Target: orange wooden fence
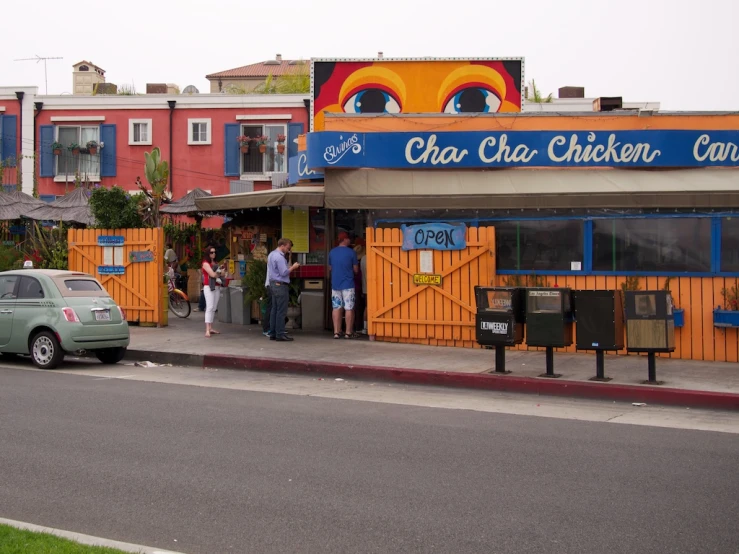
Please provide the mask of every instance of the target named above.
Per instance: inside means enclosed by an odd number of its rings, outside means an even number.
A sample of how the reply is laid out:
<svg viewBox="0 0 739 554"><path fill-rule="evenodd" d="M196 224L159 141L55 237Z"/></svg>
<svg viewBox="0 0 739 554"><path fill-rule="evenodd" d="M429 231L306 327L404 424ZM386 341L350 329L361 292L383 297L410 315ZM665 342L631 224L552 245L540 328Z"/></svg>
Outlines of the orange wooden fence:
<svg viewBox="0 0 739 554"><path fill-rule="evenodd" d="M493 285L495 274L495 235L493 227L467 228L467 249L457 251L433 251L433 273L442 277L441 285L414 285L413 275L419 274L419 250L403 251L400 229L367 229L368 331L378 340L445 346L475 347L475 311L474 285Z"/></svg>
<svg viewBox="0 0 739 554"><path fill-rule="evenodd" d="M475 341L475 311L474 286L480 284L504 286L508 276L495 276L495 236L493 227L467 229L467 250L433 253L434 273L442 275L442 286L413 284L413 275L419 272L419 251L401 251L401 234L399 229L367 229L368 327L377 340L472 348L478 346ZM670 288L676 307L684 310L685 326L676 330L676 351L661 356L693 360L739 362L739 330L735 328L716 328L713 324L713 310L725 303L720 290L736 285L735 277L682 277L671 279ZM605 276L543 276L544 285L590 290L620 290L627 277ZM665 277L640 277L639 290L660 290L665 284ZM525 343L514 348L521 350L531 349ZM575 345L558 351L575 352Z"/></svg>
<svg viewBox="0 0 739 554"><path fill-rule="evenodd" d="M68 230L69 259L68 266L70 270L88 273L96 277L103 285L114 300L125 310L128 321L146 324L166 325L168 321L167 312L167 305L163 296L165 289L164 283L163 248L164 240L162 229L121 229L117 230L79 229ZM98 273L98 266L104 264L103 247L98 245L98 236L116 235L124 237L122 264L126 272L121 275L107 275ZM151 251L154 257L153 261L139 262L131 262L129 254L135 251Z"/></svg>
<svg viewBox="0 0 739 554"><path fill-rule="evenodd" d="M713 323L713 310L718 306L723 307L722 289L732 287L736 282L737 278L709 277L683 277L671 279L670 288L676 307L685 310L685 326L675 330L676 350L670 354L662 354L663 357L710 361L735 362L739 361L739 330L735 328L714 328ZM569 287L573 289L598 290L612 290L621 288L627 277L605 276L545 276L548 286ZM664 285L665 277L640 277L639 290L660 290ZM498 276L496 285L502 286L507 276ZM521 350L538 350L524 344L515 348ZM575 352L574 346L559 351ZM624 349L620 354L627 354Z"/></svg>

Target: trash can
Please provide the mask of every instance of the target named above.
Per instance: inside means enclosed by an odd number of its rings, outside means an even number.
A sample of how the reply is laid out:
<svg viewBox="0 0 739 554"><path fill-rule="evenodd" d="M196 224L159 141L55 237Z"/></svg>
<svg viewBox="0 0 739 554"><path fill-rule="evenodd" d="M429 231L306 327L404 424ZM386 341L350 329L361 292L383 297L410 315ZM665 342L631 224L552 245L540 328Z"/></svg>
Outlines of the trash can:
<svg viewBox="0 0 739 554"><path fill-rule="evenodd" d="M231 320L233 324L243 325L247 325L251 323L251 306L245 304L245 298L244 300L246 289L243 287L228 287L231 289L230 294Z"/></svg>
<svg viewBox="0 0 739 554"><path fill-rule="evenodd" d="M221 287L219 301L217 309L217 313L218 321L224 323L232 323L232 313L230 299L231 287Z"/></svg>
<svg viewBox="0 0 739 554"><path fill-rule="evenodd" d="M310 331L320 331L324 330L324 295L323 291L309 290L304 290L301 294L301 317L302 329Z"/></svg>
<svg viewBox="0 0 739 554"><path fill-rule="evenodd" d="M475 286L475 297L477 306L476 321L476 340L480 345L489 346L510 346L521 344L524 338L524 324L523 293L524 289L516 287L485 287Z"/></svg>

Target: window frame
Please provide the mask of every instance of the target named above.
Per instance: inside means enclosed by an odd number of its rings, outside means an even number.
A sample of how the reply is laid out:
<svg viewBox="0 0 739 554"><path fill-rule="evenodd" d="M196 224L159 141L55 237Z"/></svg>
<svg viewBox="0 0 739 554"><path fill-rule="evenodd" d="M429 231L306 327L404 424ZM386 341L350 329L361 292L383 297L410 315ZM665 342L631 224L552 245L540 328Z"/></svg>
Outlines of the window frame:
<svg viewBox="0 0 739 554"><path fill-rule="evenodd" d="M129 137L128 144L132 146L147 145L152 145L153 126L152 119L143 119L140 118L136 119L129 119ZM147 124L147 140L143 141L135 141L135 135L134 130L137 124Z"/></svg>
<svg viewBox="0 0 739 554"><path fill-rule="evenodd" d="M211 118L188 118L187 137L188 141L187 144L192 146L211 145L212 141L212 127ZM193 124L206 124L206 139L197 141L193 140Z"/></svg>
<svg viewBox="0 0 739 554"><path fill-rule="evenodd" d="M16 288L16 298L22 300L40 300L46 298L44 288L40 280L35 277L28 275L22 275ZM25 297L19 296L23 288L25 280L31 281L37 283L41 291L41 297Z"/></svg>
<svg viewBox="0 0 739 554"><path fill-rule="evenodd" d="M739 218L739 213L717 213L649 214L626 214L615 216L580 215L564 216L523 217L517 218L511 216L501 217L460 217L443 220L449 223L464 223L470 227L493 226L502 221L512 222L526 220L584 220L584 245L582 271L564 270L508 270L495 268L497 275L583 276L600 276L675 277L739 277L739 271L721 271L721 248L722 244L721 227L722 219L729 217ZM710 230L711 268L709 272L641 271L593 271L593 220L631 219L646 219L668 218L673 219L706 218L711 220ZM394 217L373 219L373 228L403 224L423 223L433 220L428 218L411 217L405 218Z"/></svg>
<svg viewBox="0 0 739 554"><path fill-rule="evenodd" d="M14 274L12 275L4 275L0 276L0 282L4 279L14 279L15 281L13 284L13 290L10 294L13 295L8 297L3 297L2 294L7 294L9 293L4 293L0 294L0 302L7 301L15 301L17 298L18 288L20 283L20 279L21 275Z"/></svg>
<svg viewBox="0 0 739 554"><path fill-rule="evenodd" d="M97 130L97 138L96 140L100 146L101 141L101 131L100 124L92 125L76 124L54 124L54 140L59 142L59 131L63 128L74 128L78 129L78 135L81 141L82 128L92 128ZM101 182L101 174L102 159L101 148L99 145L96 156L98 160L97 166L98 170L98 174L84 174L80 173L80 178L85 178L91 182ZM67 173L60 175L58 165L60 156L54 156L54 182L69 182L74 181L75 176ZM77 171L79 171L79 158L77 161L78 167ZM81 147L83 146L80 142Z"/></svg>
<svg viewBox="0 0 739 554"><path fill-rule="evenodd" d="M241 180L247 180L259 177L271 178L274 173L287 173L287 143L288 127L287 123L281 122L271 123L267 122L255 123L251 123L244 121L240 121L240 135L244 135L246 127L254 128L261 127L260 135L265 135L266 131L266 127L282 127L282 134L286 136L285 145L285 152L281 154L284 158L284 162L285 172L279 172L271 170L267 171L265 169L268 152L261 154L263 170L261 173L247 172L244 171L244 154L239 152L239 172Z"/></svg>

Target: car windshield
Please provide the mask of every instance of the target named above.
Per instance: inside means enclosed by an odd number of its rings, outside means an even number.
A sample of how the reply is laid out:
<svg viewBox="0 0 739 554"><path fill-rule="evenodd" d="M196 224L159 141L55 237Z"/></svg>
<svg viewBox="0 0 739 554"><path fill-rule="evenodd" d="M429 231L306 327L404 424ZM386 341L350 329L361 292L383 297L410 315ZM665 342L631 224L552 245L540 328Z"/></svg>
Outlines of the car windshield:
<svg viewBox="0 0 739 554"><path fill-rule="evenodd" d="M96 292L102 290L101 286L97 282L93 280L85 279L65 279L64 282L65 286L68 291L80 292L89 291L94 291Z"/></svg>

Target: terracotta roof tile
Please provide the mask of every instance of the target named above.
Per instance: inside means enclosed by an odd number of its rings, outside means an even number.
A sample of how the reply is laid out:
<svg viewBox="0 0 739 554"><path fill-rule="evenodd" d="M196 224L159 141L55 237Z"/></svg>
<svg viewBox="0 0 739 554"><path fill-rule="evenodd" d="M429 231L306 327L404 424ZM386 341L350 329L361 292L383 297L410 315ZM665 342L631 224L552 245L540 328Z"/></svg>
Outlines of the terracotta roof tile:
<svg viewBox="0 0 739 554"><path fill-rule="evenodd" d="M265 78L271 74L277 76L288 74L302 67L307 67L307 61L284 60L280 61L272 60L265 62L261 62L206 75L206 79L219 78L248 78L252 77Z"/></svg>

